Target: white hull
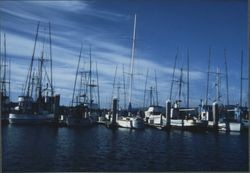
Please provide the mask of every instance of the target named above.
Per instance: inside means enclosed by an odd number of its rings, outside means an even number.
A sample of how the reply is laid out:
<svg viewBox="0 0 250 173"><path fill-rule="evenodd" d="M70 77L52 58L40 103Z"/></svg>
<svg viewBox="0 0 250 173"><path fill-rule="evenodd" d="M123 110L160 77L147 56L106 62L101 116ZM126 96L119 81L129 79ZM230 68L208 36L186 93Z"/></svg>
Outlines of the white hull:
<svg viewBox="0 0 250 173"><path fill-rule="evenodd" d="M11 114L13 113L9 114L9 123L12 124L39 124L50 123L54 122L54 114L40 114L36 115L32 114Z"/></svg>
<svg viewBox="0 0 250 173"><path fill-rule="evenodd" d="M151 124L159 125L163 124L163 119L164 119L166 118L161 115L150 115L148 119L148 122L146 123Z"/></svg>
<svg viewBox="0 0 250 173"><path fill-rule="evenodd" d="M205 130L207 129L208 123L207 121L199 120L192 120L194 119L187 120L183 120L183 121L180 119L171 119L170 121L171 127L184 128L182 129L193 130L203 130L201 129Z"/></svg>
<svg viewBox="0 0 250 173"><path fill-rule="evenodd" d="M218 126L219 130L223 131L234 132L240 132L244 130L247 130L249 126L248 122L242 121L244 122L229 122L227 127L227 124L225 122L219 123L218 122Z"/></svg>
<svg viewBox="0 0 250 173"><path fill-rule="evenodd" d="M116 121L118 125L119 126L125 128L141 129L144 129L145 127L143 119L138 117L124 117L120 119L119 119Z"/></svg>

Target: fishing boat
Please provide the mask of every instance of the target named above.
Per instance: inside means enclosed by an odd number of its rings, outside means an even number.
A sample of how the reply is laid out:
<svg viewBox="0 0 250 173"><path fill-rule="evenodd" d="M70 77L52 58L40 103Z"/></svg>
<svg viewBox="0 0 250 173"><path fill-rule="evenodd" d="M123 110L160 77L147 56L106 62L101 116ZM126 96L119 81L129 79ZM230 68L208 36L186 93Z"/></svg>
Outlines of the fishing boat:
<svg viewBox="0 0 250 173"><path fill-rule="evenodd" d="M76 73L75 78L73 93L71 105L69 112L66 118L66 122L67 126L77 126L86 127L91 126L96 122L98 121L98 116L99 118L98 111L98 104L94 103L92 88L98 86L97 84L93 83L92 78L92 72L91 51L91 47L90 50L90 65L89 70L86 70L86 68L80 66L81 62L82 46L81 47L80 54L79 56ZM79 88L75 87L79 85Z"/></svg>
<svg viewBox="0 0 250 173"><path fill-rule="evenodd" d="M0 107L1 123L4 124L8 123L9 114L10 110L10 61L7 60L6 49L6 36L4 32L3 49L4 49L3 56L1 51L2 49L2 33L0 33L0 104L1 102Z"/></svg>
<svg viewBox="0 0 250 173"><path fill-rule="evenodd" d="M23 91L21 96L18 97L18 105L13 109L9 115L9 122L12 124L34 124L51 123L56 121L56 110L59 105L59 99L60 99L59 95L54 95L54 90L52 80L52 65L51 42L51 38L50 23L49 26L49 47L45 47L45 39L47 35L45 33L43 34L44 42L43 41L41 56L37 57L35 54L39 30L40 23L38 23L36 32L35 41L32 57ZM49 57L46 56L45 51L46 48L50 50ZM49 65L50 68L46 70L46 65ZM37 62L37 69L35 66L35 62ZM35 70L38 69L38 71Z"/></svg>
<svg viewBox="0 0 250 173"><path fill-rule="evenodd" d="M178 128L184 130L199 131L203 131L207 130L208 125L208 121L199 119L195 116L197 114L195 113L191 113L194 112L194 109L190 108L187 109L183 108L175 107L171 109L171 113L170 117L171 117L170 123L172 128Z"/></svg>
<svg viewBox="0 0 250 173"><path fill-rule="evenodd" d="M248 130L250 126L249 125L249 120L244 118L243 112L240 108L238 104L234 109L225 110L228 112L226 112L226 116L221 116L218 123L219 130L223 131L232 132L241 132L246 131ZM233 112L233 116L229 116L231 115L230 112Z"/></svg>

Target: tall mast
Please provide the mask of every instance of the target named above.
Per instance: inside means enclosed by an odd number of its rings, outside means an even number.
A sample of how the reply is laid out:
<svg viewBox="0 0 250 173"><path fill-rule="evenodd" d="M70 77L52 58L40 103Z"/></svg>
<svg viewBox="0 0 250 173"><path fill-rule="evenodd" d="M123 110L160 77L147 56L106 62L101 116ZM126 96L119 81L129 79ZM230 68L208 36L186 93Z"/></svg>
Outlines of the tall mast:
<svg viewBox="0 0 250 173"><path fill-rule="evenodd" d="M1 93L2 91L2 34L0 31L0 94L3 94Z"/></svg>
<svg viewBox="0 0 250 173"><path fill-rule="evenodd" d="M89 56L90 60L89 58L90 64L90 69L89 73L90 71L89 78L89 83L90 89L89 87L90 93L90 112L91 114L92 104L92 99L93 101L92 96L92 63L91 48L91 44L90 47L90 56L89 54L90 58Z"/></svg>
<svg viewBox="0 0 250 173"><path fill-rule="evenodd" d="M44 50L45 38L44 36L43 47L42 52L40 60L40 65L38 62L39 76L39 80L38 78L39 82L39 85L38 98L41 98L42 96L42 82L43 76L42 71L44 60ZM31 94L32 96L32 91Z"/></svg>
<svg viewBox="0 0 250 173"><path fill-rule="evenodd" d="M158 87L157 82L156 69L155 71L155 79L156 91L155 90L156 94L156 105L157 107L159 103L158 102Z"/></svg>
<svg viewBox="0 0 250 173"><path fill-rule="evenodd" d="M172 99L172 93L174 80L176 67L177 59L179 51L179 47L177 47L177 51L174 62L174 66L173 70L171 83L170 94L169 100L171 101Z"/></svg>
<svg viewBox="0 0 250 173"><path fill-rule="evenodd" d="M34 46L33 50L32 57L28 73L27 78L25 84L24 91L25 91L27 87L27 91L26 96L30 96L30 89L31 83L32 73L34 58L35 54L35 50L37 41L38 34L40 22L38 22L36 33Z"/></svg>
<svg viewBox="0 0 250 173"><path fill-rule="evenodd" d="M6 49L6 35L4 32L4 53L3 68L3 79L2 84L3 82L3 89L2 87L3 91L3 93L6 97L6 71L7 63L6 65L7 60Z"/></svg>
<svg viewBox="0 0 250 173"><path fill-rule="evenodd" d="M181 68L180 78L179 85L179 102L181 100L182 86L182 78L183 72L183 68Z"/></svg>
<svg viewBox="0 0 250 173"><path fill-rule="evenodd" d="M242 107L242 88L243 74L243 51L242 49L241 56L241 68L240 66L241 70L241 73L240 76L241 74L240 79L240 107Z"/></svg>
<svg viewBox="0 0 250 173"><path fill-rule="evenodd" d="M126 89L125 78L124 67L124 63L123 66L123 82L124 96L124 109L126 109Z"/></svg>
<svg viewBox="0 0 250 173"><path fill-rule="evenodd" d="M226 87L227 101L227 105L229 105L229 94L228 81L228 67L227 62L226 49L224 49L224 53L225 63L226 79Z"/></svg>
<svg viewBox="0 0 250 173"><path fill-rule="evenodd" d="M149 69L147 69L146 81L145 82L144 94L143 107L144 109L145 107L146 92L147 82L148 77ZM151 106L151 105L150 104L150 106Z"/></svg>
<svg viewBox="0 0 250 173"><path fill-rule="evenodd" d="M51 94L52 98L54 95L53 80L53 75L52 77L53 73L52 68L53 70L52 65L52 47L51 32L51 24L49 21L49 35L50 49L50 73L51 71L50 75L51 89Z"/></svg>
<svg viewBox="0 0 250 173"><path fill-rule="evenodd" d="M189 48L187 51L187 108L189 108Z"/></svg>
<svg viewBox="0 0 250 173"><path fill-rule="evenodd" d="M71 106L73 107L74 100L75 94L75 90L76 86L77 78L79 71L79 66L81 57L82 49L82 43L81 45L80 52L78 60L77 68L75 76L74 86L72 99Z"/></svg>
<svg viewBox="0 0 250 173"><path fill-rule="evenodd" d="M207 82L206 97L206 107L208 104L208 97L209 83L210 72L210 68L211 54L211 47L209 47L209 51L208 62L208 67L207 78Z"/></svg>
<svg viewBox="0 0 250 173"><path fill-rule="evenodd" d="M98 107L100 110L100 99L99 86L99 76L98 72L97 61L96 64L96 71L97 83L98 97Z"/></svg>
<svg viewBox="0 0 250 173"><path fill-rule="evenodd" d="M130 66L131 64L130 69L130 84L129 93L130 91L129 96L129 107L131 110L132 106L131 102L132 96L132 88L133 76L134 60L135 43L136 31L136 13L134 16L134 24L133 33L132 46L131 61ZM131 112L128 113L131 114ZM130 109L129 111L131 111Z"/></svg>
<svg viewBox="0 0 250 173"><path fill-rule="evenodd" d="M217 68L217 74L216 72L217 76L217 86L216 84L217 88L217 100L219 103L220 99L220 83L221 85L220 81L221 83L220 79L221 81L220 76L220 70L221 69Z"/></svg>
<svg viewBox="0 0 250 173"><path fill-rule="evenodd" d="M111 100L111 104L114 96L115 84L116 80L117 70L118 65L116 65L115 74L113 82L113 86Z"/></svg>
<svg viewBox="0 0 250 173"><path fill-rule="evenodd" d="M150 90L150 106L152 106L153 94L153 89L151 85Z"/></svg>

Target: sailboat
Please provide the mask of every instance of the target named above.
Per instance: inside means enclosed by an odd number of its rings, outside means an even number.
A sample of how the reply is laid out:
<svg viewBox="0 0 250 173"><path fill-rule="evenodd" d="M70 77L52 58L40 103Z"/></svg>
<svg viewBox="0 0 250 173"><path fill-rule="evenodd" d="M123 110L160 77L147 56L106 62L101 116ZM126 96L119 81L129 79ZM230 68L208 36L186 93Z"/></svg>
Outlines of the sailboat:
<svg viewBox="0 0 250 173"><path fill-rule="evenodd" d="M22 95L18 97L18 105L14 109L9 115L9 122L12 124L33 124L50 123L55 122L56 118L56 113L55 115L56 110L59 105L59 95L54 96L53 80L52 75L52 64L51 41L51 37L50 22L49 25L49 48L48 46L49 52L49 57L46 56L45 49L45 44L46 36L44 33L43 41L43 45L41 55L36 59L35 53L38 36L40 21L37 26L34 47L30 65L28 71ZM37 62L37 69L36 71L35 62ZM46 65L49 65L49 70L47 70Z"/></svg>
<svg viewBox="0 0 250 173"><path fill-rule="evenodd" d="M2 47L1 45L2 41L1 37L2 33L0 33L0 72L0 108L1 122L4 123L8 123L9 114L10 110L10 62L11 61L7 62L6 49L6 36L4 33L4 49L3 58L1 52ZM7 68L8 66L8 70Z"/></svg>
<svg viewBox="0 0 250 173"><path fill-rule="evenodd" d="M133 77L134 59L135 42L136 28L136 15L135 13L134 20L133 34L132 51L131 57L130 70L130 77L129 98L128 115L129 116L118 116L117 122L118 126L126 128L141 129L142 129L145 127L143 118L139 116L136 116L132 115L132 106L131 102L132 94L132 85Z"/></svg>
<svg viewBox="0 0 250 173"><path fill-rule="evenodd" d="M93 83L92 78L92 72L91 51L91 47L90 50L90 69L88 70L81 70L80 67L81 61L82 45L81 47L80 54L79 56L77 68L75 78L74 87L71 105L68 116L67 115L66 122L67 126L78 126L85 127L93 125L98 119L98 115L96 111L93 111L97 109L98 109L98 105L92 102L94 101L92 95L92 88L97 86L97 84ZM76 85L78 81L79 87L77 90Z"/></svg>

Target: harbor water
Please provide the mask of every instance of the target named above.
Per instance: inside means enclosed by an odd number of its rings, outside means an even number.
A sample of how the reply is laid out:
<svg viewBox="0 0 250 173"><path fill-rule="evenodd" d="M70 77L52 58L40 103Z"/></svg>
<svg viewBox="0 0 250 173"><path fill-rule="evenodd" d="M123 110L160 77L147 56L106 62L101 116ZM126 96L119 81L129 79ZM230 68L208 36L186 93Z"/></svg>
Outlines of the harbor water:
<svg viewBox="0 0 250 173"><path fill-rule="evenodd" d="M221 133L203 132L203 133L174 130L168 132L155 129L147 128L143 130L120 129L112 130L108 129L104 126L100 125L89 128L69 128L63 127L59 128L41 125L26 126L22 125L9 125L2 126L2 161L3 171L47 171L55 171L59 172L66 171L154 171L245 171L249 170L249 152L248 134L232 133Z"/></svg>

